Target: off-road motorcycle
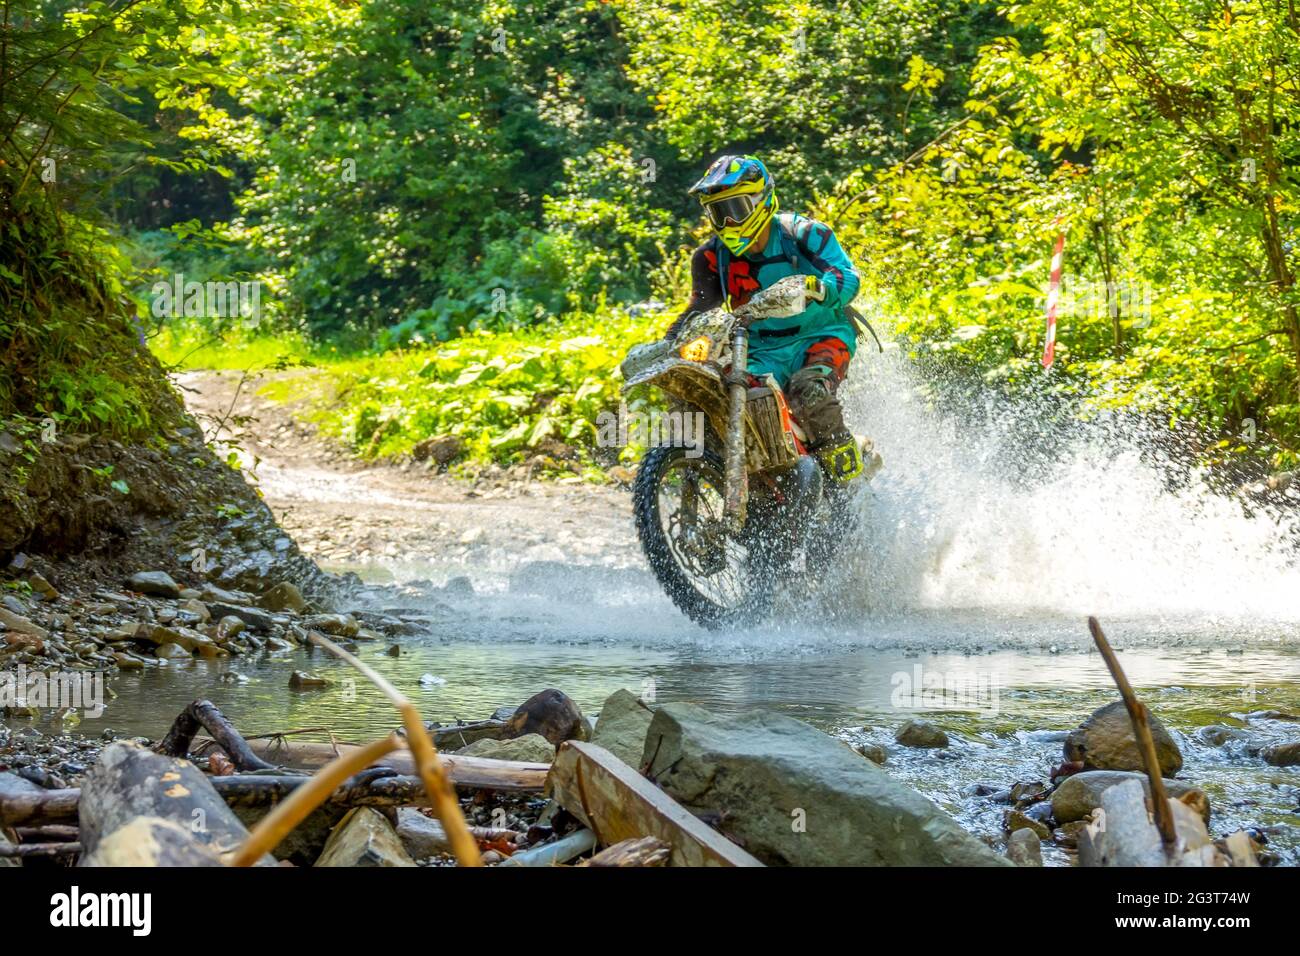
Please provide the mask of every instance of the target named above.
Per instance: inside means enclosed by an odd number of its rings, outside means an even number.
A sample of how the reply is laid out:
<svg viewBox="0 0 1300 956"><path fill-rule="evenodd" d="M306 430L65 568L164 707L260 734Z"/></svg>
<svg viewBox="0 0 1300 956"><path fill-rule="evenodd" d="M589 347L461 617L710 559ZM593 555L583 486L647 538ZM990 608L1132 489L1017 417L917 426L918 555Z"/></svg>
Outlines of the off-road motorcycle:
<svg viewBox="0 0 1300 956"><path fill-rule="evenodd" d="M639 466L633 488L635 527L651 569L670 598L692 621L709 628L749 625L765 618L781 582L806 583L800 571L816 572L856 522L852 501L863 479L835 482L805 446L805 437L773 376L752 387L747 368L750 324L764 319L798 315L804 310L807 291L803 276L792 276L776 283L733 312L721 307L689 317L672 337L634 347L621 365L625 391L642 384L655 385L681 414L702 413L705 424L703 449L661 443L650 449ZM863 439L864 478L879 468L879 457Z"/></svg>

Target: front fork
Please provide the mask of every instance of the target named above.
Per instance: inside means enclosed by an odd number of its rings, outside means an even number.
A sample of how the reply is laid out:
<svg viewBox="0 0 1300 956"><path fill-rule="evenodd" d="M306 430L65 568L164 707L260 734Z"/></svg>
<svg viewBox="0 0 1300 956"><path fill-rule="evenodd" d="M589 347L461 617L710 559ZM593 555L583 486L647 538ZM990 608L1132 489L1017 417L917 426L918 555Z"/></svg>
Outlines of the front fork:
<svg viewBox="0 0 1300 956"><path fill-rule="evenodd" d="M748 491L744 433L744 415L748 394L747 356L748 352L749 328L742 322L737 322L733 330L731 348L731 368L727 379L730 403L726 441L725 484L725 513L734 532L738 532L744 527L748 496Z"/></svg>

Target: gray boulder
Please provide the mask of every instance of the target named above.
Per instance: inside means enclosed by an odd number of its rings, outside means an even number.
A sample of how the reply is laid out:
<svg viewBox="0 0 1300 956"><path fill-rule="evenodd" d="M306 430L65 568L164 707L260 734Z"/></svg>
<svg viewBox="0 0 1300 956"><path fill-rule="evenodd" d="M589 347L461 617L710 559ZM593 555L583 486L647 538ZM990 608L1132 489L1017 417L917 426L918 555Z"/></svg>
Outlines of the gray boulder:
<svg viewBox="0 0 1300 956"><path fill-rule="evenodd" d="M1293 742L1269 747L1263 750L1262 757L1268 763L1275 766L1293 766L1300 765L1300 742Z"/></svg>
<svg viewBox="0 0 1300 956"><path fill-rule="evenodd" d="M128 581L129 589L138 593L149 595L175 599L180 597L180 587L168 573L161 571L142 571L132 575Z"/></svg>
<svg viewBox="0 0 1300 956"><path fill-rule="evenodd" d="M632 767L638 768L645 748L645 740L654 714L653 710L633 693L625 689L620 689L610 696L603 704L594 730L591 742L604 748Z"/></svg>
<svg viewBox="0 0 1300 956"><path fill-rule="evenodd" d="M1150 784L1145 774L1119 771L1085 771L1065 778L1051 796L1052 816L1059 825L1086 818L1094 808L1102 807L1102 794L1110 787L1129 780L1137 780L1145 789L1149 801L1150 795ZM1198 788L1186 782L1165 779L1164 783L1169 797L1178 798ZM1208 800L1205 820L1208 824Z"/></svg>
<svg viewBox="0 0 1300 956"><path fill-rule="evenodd" d="M895 739L899 744L907 747L940 749L948 747L950 742L948 736L942 729L931 723L922 720L908 719L896 732Z"/></svg>
<svg viewBox="0 0 1300 956"><path fill-rule="evenodd" d="M1043 865L1040 837L1032 830L1027 828L1022 828L1013 831L1008 838L1007 857L1018 866L1031 867Z"/></svg>
<svg viewBox="0 0 1300 956"><path fill-rule="evenodd" d="M656 711L647 735L641 765L648 765L647 775L688 809L720 814L720 829L766 864L806 866L1001 866L1013 864L964 830L935 805L835 739L798 720L765 711L724 718L689 704L664 704Z"/></svg>
<svg viewBox="0 0 1300 956"><path fill-rule="evenodd" d="M457 751L459 755L540 763L550 763L554 761L556 748L544 737L539 734L529 734L521 737L505 740L486 738L480 739Z"/></svg>

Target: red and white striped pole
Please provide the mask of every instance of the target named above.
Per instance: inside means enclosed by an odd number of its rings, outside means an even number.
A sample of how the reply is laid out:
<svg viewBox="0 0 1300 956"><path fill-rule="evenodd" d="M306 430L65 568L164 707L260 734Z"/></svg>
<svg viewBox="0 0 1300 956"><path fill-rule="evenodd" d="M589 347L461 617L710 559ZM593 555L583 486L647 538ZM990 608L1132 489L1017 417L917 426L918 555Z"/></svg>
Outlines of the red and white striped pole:
<svg viewBox="0 0 1300 956"><path fill-rule="evenodd" d="M1049 369L1054 362L1057 325L1057 312L1059 303L1065 234L1063 229L1057 236L1051 262L1051 270L1046 309L1046 333L1042 364L1045 369ZM1055 223L1060 224L1060 216Z"/></svg>

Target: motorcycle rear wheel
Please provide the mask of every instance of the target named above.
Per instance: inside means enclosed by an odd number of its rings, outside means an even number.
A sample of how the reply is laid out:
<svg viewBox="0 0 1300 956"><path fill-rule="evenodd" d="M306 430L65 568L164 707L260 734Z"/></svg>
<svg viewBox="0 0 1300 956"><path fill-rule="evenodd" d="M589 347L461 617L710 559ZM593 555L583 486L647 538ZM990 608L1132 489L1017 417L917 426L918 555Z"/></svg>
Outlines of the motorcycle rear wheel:
<svg viewBox="0 0 1300 956"><path fill-rule="evenodd" d="M661 446L650 450L639 467L633 489L635 523L643 551L656 578L677 607L697 624L710 629L750 625L766 617L772 600L773 583L762 555L726 529L723 512L725 482L723 462L710 450L695 458L688 458L684 448Z"/></svg>

